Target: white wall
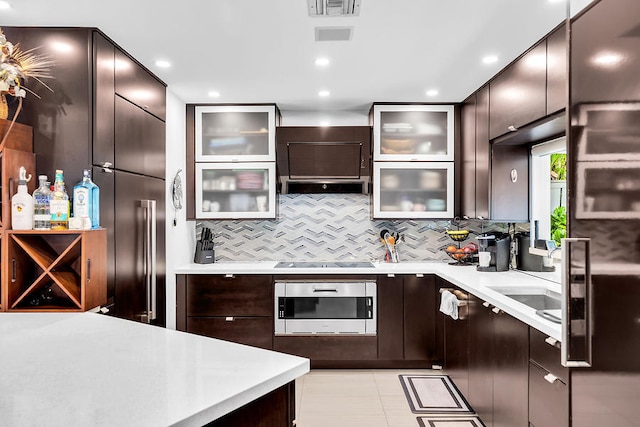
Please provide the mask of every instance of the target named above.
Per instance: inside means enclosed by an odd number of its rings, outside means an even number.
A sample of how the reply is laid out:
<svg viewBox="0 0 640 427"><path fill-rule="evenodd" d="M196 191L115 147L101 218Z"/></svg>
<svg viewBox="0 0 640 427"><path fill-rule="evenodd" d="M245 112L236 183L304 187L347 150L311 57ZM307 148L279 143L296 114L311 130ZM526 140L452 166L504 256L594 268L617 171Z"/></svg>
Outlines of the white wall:
<svg viewBox="0 0 640 427"><path fill-rule="evenodd" d="M166 141L166 285L166 298L167 328L176 329L176 311L175 307L176 293L175 268L191 262L195 245L195 227L192 221L187 222L185 215L186 202L183 188L183 209L175 212L172 202L172 191L173 181L178 170L182 169L180 176L184 185L185 179L186 149L185 131L186 127L185 111L186 107L185 103L176 97L171 91L167 90ZM173 224L175 214L177 218L177 225Z"/></svg>
<svg viewBox="0 0 640 427"><path fill-rule="evenodd" d="M282 126L369 126L368 112L348 111L295 111L297 110L285 111L280 110L282 118L281 123Z"/></svg>

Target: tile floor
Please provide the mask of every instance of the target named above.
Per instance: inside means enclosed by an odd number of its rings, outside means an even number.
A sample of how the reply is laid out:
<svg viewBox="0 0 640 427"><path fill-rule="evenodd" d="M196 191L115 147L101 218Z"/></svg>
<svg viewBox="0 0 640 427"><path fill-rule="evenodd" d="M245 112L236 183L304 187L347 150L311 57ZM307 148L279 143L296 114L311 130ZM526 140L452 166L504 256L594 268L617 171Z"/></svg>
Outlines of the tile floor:
<svg viewBox="0 0 640 427"><path fill-rule="evenodd" d="M411 411L398 377L399 374L442 374L442 371L434 371L426 370L313 370L296 381L296 401L297 427L347 427L356 426L379 427L419 427L416 417Z"/></svg>

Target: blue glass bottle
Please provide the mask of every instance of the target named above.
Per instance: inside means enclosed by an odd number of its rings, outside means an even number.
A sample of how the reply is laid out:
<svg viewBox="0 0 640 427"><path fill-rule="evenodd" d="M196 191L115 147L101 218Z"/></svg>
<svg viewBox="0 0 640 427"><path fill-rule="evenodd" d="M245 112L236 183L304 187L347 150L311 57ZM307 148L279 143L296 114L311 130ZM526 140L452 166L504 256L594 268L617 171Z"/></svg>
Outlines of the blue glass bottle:
<svg viewBox="0 0 640 427"><path fill-rule="evenodd" d="M91 171L88 169L83 169L83 180L74 186L73 195L73 214L75 218L88 217L90 220L92 229L100 228L99 214L100 210L99 193L99 188L91 179Z"/></svg>

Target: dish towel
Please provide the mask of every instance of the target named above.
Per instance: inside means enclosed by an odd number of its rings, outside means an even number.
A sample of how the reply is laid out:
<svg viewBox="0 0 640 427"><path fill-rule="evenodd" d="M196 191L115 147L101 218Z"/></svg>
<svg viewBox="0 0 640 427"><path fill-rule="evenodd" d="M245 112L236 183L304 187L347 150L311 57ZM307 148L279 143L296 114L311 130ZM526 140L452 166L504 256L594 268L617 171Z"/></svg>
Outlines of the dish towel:
<svg viewBox="0 0 640 427"><path fill-rule="evenodd" d="M456 320L458 319L458 310L459 302L456 296L449 291L445 290L441 294L441 298L440 311L445 314Z"/></svg>

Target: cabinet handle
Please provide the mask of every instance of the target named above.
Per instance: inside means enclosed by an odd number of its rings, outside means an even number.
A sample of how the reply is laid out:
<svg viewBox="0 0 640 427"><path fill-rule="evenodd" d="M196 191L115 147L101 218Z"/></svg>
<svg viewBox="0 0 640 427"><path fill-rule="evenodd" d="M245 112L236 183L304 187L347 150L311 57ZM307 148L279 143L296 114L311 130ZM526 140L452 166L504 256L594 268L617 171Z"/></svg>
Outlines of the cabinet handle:
<svg viewBox="0 0 640 427"><path fill-rule="evenodd" d="M90 282L91 278L91 260L89 259L88 258L86 263L87 275L87 282Z"/></svg>
<svg viewBox="0 0 640 427"><path fill-rule="evenodd" d="M421 273L417 273L416 276L418 278L423 278L424 276L425 275Z"/></svg>
<svg viewBox="0 0 640 427"><path fill-rule="evenodd" d="M396 275L392 273L388 273L387 276L387 277L392 278L396 277L394 276Z"/></svg>
<svg viewBox="0 0 640 427"><path fill-rule="evenodd" d="M518 128L513 125L511 125L507 127L508 130L512 132L514 132L518 130Z"/></svg>
<svg viewBox="0 0 640 427"><path fill-rule="evenodd" d="M234 274L225 274L226 275L223 277L228 278L230 279L235 277Z"/></svg>
<svg viewBox="0 0 640 427"><path fill-rule="evenodd" d="M559 342L559 341L554 338L550 337L545 338L545 342L553 347L554 347L558 348L560 343Z"/></svg>
<svg viewBox="0 0 640 427"><path fill-rule="evenodd" d="M562 268L562 312L563 318L562 331L561 362L564 367L591 367L592 357L592 288L590 258L590 238L564 238L561 246L563 263Z"/></svg>
<svg viewBox="0 0 640 427"><path fill-rule="evenodd" d="M14 258L12 258L12 277L11 279L12 283L16 282L16 259Z"/></svg>
<svg viewBox="0 0 640 427"><path fill-rule="evenodd" d="M235 320L234 317L228 316L230 317L225 317L225 321L229 322L233 322Z"/></svg>
<svg viewBox="0 0 640 427"><path fill-rule="evenodd" d="M486 308L490 307L490 303L489 303L485 301L482 305L485 307L488 307Z"/></svg>
<svg viewBox="0 0 640 427"><path fill-rule="evenodd" d="M497 307L495 307L492 309L493 313L498 314L502 311Z"/></svg>
<svg viewBox="0 0 640 427"><path fill-rule="evenodd" d="M551 373L548 373L548 374L544 376L544 379L551 384L554 384L558 379L558 377L557 377Z"/></svg>

